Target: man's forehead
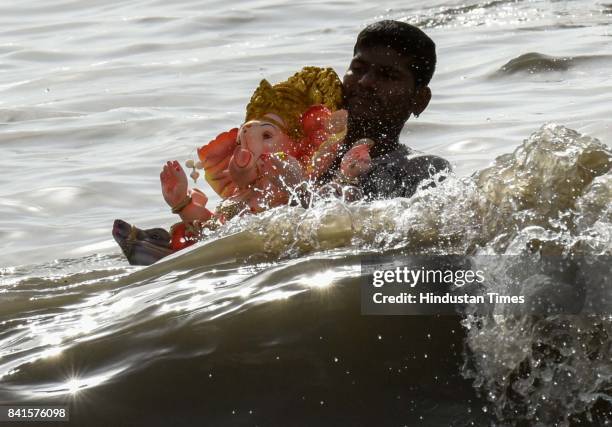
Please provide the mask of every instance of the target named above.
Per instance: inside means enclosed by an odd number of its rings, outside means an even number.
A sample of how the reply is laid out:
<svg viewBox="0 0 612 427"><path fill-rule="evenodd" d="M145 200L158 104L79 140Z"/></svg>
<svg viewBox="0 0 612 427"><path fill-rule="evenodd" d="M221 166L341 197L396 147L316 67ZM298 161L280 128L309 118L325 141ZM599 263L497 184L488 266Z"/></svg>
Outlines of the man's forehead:
<svg viewBox="0 0 612 427"><path fill-rule="evenodd" d="M385 46L373 46L369 47L356 47L353 59L379 66L405 68L410 70L415 61L415 57L400 54L393 48Z"/></svg>

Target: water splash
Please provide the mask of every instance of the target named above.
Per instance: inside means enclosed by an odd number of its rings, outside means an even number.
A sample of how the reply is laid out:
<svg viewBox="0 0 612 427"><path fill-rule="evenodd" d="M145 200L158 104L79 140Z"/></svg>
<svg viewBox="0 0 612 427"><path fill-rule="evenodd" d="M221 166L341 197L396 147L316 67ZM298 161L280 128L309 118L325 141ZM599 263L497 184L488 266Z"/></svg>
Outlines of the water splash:
<svg viewBox="0 0 612 427"><path fill-rule="evenodd" d="M487 216L483 229L488 235L486 244L479 249L479 253L502 254L515 270L522 270L524 292L539 292L546 295L583 285L587 294L583 314L575 315L527 316L513 316L503 307L494 307L491 317L469 316L464 323L469 330L467 341L470 354L463 371L483 393L500 422L512 424L522 421L540 425L567 425L571 422L601 423L610 417L612 362L609 357L612 344L610 257L612 250L610 206L612 199L611 151L602 142L561 126L547 125L535 133L511 154L498 158L493 166L476 174L475 178L485 195ZM548 275L528 268L534 261L551 255L571 259L581 259L572 275ZM501 279L494 281L494 290L502 292L512 283ZM600 303L597 312L601 315L589 315L586 309ZM519 259L507 255L523 255Z"/></svg>

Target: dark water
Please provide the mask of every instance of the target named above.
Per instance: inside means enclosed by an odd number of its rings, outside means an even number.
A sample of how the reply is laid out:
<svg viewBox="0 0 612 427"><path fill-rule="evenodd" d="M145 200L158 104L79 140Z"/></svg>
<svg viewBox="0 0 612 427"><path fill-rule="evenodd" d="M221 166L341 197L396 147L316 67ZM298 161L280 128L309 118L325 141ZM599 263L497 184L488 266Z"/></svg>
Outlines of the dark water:
<svg viewBox="0 0 612 427"><path fill-rule="evenodd" d="M35 399L39 402L69 403L73 425L293 425L297 426L376 425L473 425L468 422L487 419L482 411L484 403L477 398L471 384L460 376L464 331L456 317L382 317L368 318L360 315L357 287L346 282L326 295L316 291L273 306L263 306L213 324L187 324L184 331L155 337L155 347L139 346L143 361L139 369L94 388L77 393L70 398ZM74 369L86 375L101 362L123 364L124 359L108 348L137 345L138 340L115 339L108 342L84 345L63 355L64 362L54 366L41 365L37 381L51 380Z"/></svg>
<svg viewBox="0 0 612 427"><path fill-rule="evenodd" d="M606 425L610 423L611 307L609 258L611 245L611 151L598 141L561 126L547 125L491 166L464 180L449 175L437 188L423 188L411 199L349 204L336 200L320 200L310 209L283 207L230 223L203 242L146 268L121 267L119 256L98 256L5 270L0 328L2 354L0 399L3 403L64 404L70 407L73 425L554 425ZM467 306L456 316L362 316L360 282L366 277L360 263L371 254L391 254L402 253L496 255L503 260L487 290L501 292L519 284L523 293L548 295L580 283L591 302L575 313L517 317L507 305L491 305L486 316ZM570 259L579 256L586 261L570 271L538 271L538 258L549 254ZM521 273L517 283L512 271Z"/></svg>

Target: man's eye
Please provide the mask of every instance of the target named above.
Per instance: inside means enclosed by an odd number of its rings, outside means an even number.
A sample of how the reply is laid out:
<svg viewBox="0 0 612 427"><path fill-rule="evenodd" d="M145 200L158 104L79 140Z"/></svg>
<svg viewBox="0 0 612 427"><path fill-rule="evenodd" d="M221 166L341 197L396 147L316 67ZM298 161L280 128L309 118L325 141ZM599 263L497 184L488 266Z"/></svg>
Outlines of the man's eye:
<svg viewBox="0 0 612 427"><path fill-rule="evenodd" d="M265 140L270 139L272 138L272 134L269 132L264 132L263 135L263 139Z"/></svg>
<svg viewBox="0 0 612 427"><path fill-rule="evenodd" d="M394 71L384 70L380 72L380 74L381 76L386 79L393 80L397 79L399 77L398 73Z"/></svg>

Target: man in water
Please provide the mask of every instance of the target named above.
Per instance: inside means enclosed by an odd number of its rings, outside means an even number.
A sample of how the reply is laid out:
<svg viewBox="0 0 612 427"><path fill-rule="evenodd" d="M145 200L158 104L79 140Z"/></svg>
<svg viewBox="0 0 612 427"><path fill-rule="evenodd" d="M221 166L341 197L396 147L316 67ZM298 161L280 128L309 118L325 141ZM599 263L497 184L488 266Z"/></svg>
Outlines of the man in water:
<svg viewBox="0 0 612 427"><path fill-rule="evenodd" d="M450 164L440 157L428 155L417 155L399 141L401 130L411 115L419 116L427 107L431 98L431 91L428 85L434 73L436 62L435 43L421 30L407 23L387 20L371 24L359 33L355 46L353 58L343 80L344 107L348 110L348 129L342 152L346 152L352 146L368 139L370 147L359 157L367 162L350 182L361 189L365 197L370 199L412 196L422 181L443 170L450 170ZM324 176L321 183L340 177L341 158L337 157L329 173ZM342 164L342 170L351 166Z"/></svg>
<svg viewBox="0 0 612 427"><path fill-rule="evenodd" d="M438 172L451 169L449 163L440 157L425 155L418 155L400 143L399 136L404 125L411 115L419 115L425 110L431 98L431 91L428 85L434 73L436 60L435 44L428 36L416 27L397 21L381 21L368 26L358 35L354 50L354 55L343 81L343 94L345 107L348 111L347 135L339 153L330 170L317 183L322 184L332 181L347 183L341 172L343 164L342 155L355 145L359 146L364 139L368 139L367 151L361 149L361 167L353 168L357 173L350 177L350 183L358 187L366 198L370 199L412 196L422 182ZM168 242L159 243L159 239L148 238L147 230L140 230L118 219L114 224L113 235L132 264L149 264L169 254ZM161 251L152 251L150 244L163 246ZM147 238L143 238L136 232L142 232ZM350 156L346 156L344 164Z"/></svg>

